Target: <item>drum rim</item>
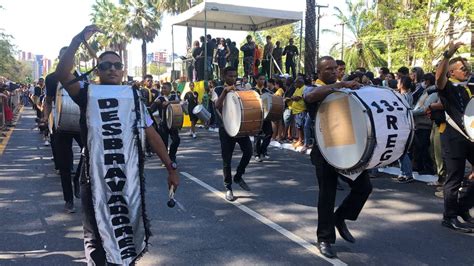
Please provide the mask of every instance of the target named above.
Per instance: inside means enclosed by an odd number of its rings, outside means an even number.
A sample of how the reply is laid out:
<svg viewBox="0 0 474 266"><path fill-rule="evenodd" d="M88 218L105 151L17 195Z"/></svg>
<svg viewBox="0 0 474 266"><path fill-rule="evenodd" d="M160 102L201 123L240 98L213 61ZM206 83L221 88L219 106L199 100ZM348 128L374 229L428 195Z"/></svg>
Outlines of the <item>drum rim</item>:
<svg viewBox="0 0 474 266"><path fill-rule="evenodd" d="M467 130L468 126L467 124L468 122L467 120L469 116L466 113L468 109L468 108L472 108L473 112L474 110L474 97L471 97L471 98L466 106L463 116L462 123L463 121L464 131L466 132L467 136L474 140L474 129L473 129L469 131ZM468 134L471 132L473 134ZM471 121L474 122L474 119ZM474 113L473 114L474 116Z"/></svg>
<svg viewBox="0 0 474 266"><path fill-rule="evenodd" d="M229 91L225 97L223 105L227 100L228 95L230 95L234 94L240 100L238 101L241 111L240 118L240 122L242 122L243 112L243 106L241 98L239 94L234 91ZM222 113L222 120L224 127L225 130L229 136L234 137L238 136L242 125L242 123L240 123L237 134L231 134L225 125L226 125L223 112Z"/></svg>
<svg viewBox="0 0 474 266"><path fill-rule="evenodd" d="M166 114L167 118L166 116L166 122L168 129L170 129L172 125L172 120L170 120L173 115L173 110L171 106L171 105L170 103L167 107Z"/></svg>
<svg viewBox="0 0 474 266"><path fill-rule="evenodd" d="M370 159L376 144L376 134L372 125L373 123L372 118L372 114L370 109L359 97L355 92L351 91L336 91L335 93L341 93L349 95L350 98L351 94L358 104L365 109L365 119L367 127L367 144L360 158L357 163L352 166L348 168L341 168L333 164L325 154L320 150L321 154L328 164L329 164L337 169L348 171L359 168L361 166L367 163ZM317 112L316 111L313 129L315 133L315 141L319 150L320 144L318 141L317 134L316 135L317 129L317 120L319 111L319 107ZM326 99L326 98L320 103L322 104Z"/></svg>

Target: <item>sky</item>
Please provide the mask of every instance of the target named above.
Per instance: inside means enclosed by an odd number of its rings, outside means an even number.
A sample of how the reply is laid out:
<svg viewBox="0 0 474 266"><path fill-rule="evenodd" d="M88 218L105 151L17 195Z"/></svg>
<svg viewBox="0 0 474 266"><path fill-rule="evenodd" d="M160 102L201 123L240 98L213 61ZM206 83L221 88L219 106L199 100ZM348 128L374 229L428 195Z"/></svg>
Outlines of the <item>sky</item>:
<svg viewBox="0 0 474 266"><path fill-rule="evenodd" d="M0 0L0 4L3 8L0 12L0 29L14 37L13 42L18 50L44 55L47 59L55 59L59 52L60 48L69 44L72 38L86 26L90 24L92 8L95 0ZM166 49L170 54L172 49L171 30L171 15L163 15L161 30L153 43L148 44L147 51L152 52ZM334 4L344 7L344 0L324 0L316 2L321 5L329 4L329 8L322 9L323 16L321 24L322 28L333 28L339 22L332 16ZM305 10L305 0L253 0L253 2L261 2L263 6L269 3L273 6L278 6L288 10ZM174 30L175 36L175 53L182 56L186 51L186 28L177 26ZM247 32L213 30L208 30L208 33L214 36L222 36L234 40L238 43L245 38ZM132 67L140 64L141 60L140 42L135 39L129 47L129 59ZM321 54L327 54L331 45L340 38L334 35L321 33ZM194 28L193 33L193 40L204 34L204 29ZM240 0L228 0L235 3Z"/></svg>

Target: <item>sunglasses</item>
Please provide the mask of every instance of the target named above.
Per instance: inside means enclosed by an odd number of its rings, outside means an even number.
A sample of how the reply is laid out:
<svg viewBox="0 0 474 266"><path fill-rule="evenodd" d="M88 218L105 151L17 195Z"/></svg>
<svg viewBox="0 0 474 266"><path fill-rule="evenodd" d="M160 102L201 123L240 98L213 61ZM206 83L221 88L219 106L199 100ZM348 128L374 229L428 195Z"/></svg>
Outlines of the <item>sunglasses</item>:
<svg viewBox="0 0 474 266"><path fill-rule="evenodd" d="M123 68L123 64L120 62L116 62L114 63L106 61L104 62L100 62L102 63L98 64L98 69L102 71L104 71L108 70L112 68L113 65L116 70L122 70Z"/></svg>

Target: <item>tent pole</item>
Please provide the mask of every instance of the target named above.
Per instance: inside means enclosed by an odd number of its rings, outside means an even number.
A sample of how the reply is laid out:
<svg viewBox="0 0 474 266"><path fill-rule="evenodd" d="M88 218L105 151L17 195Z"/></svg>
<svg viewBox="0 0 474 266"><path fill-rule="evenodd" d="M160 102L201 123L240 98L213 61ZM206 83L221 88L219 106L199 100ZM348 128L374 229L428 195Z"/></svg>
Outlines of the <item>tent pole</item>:
<svg viewBox="0 0 474 266"><path fill-rule="evenodd" d="M207 78L208 72L207 74L208 70L207 64L208 66L207 45L207 13L206 8L205 6L204 15L205 19L204 24L204 80L209 79Z"/></svg>
<svg viewBox="0 0 474 266"><path fill-rule="evenodd" d="M172 25L172 70L171 79L172 81L176 80L175 68L175 64L174 49L174 25ZM159 69L158 70L159 72Z"/></svg>
<svg viewBox="0 0 474 266"><path fill-rule="evenodd" d="M301 60L302 54L302 33L303 25L303 21L301 18L300 23L300 38L299 49L298 64L296 70L297 68L297 73L300 73ZM311 71L310 76L312 73ZM306 73L306 70L305 71Z"/></svg>

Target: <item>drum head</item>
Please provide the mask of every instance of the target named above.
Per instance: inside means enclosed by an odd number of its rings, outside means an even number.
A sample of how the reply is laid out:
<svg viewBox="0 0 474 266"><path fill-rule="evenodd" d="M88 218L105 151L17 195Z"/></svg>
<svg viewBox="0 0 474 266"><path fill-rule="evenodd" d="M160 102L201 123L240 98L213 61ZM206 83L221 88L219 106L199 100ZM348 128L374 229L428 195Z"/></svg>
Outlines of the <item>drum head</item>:
<svg viewBox="0 0 474 266"><path fill-rule="evenodd" d="M242 115L242 111L243 107L240 98L238 94L234 92L229 92L226 96L223 104L222 115L223 122L225 130L231 137L235 136L239 133L241 125Z"/></svg>
<svg viewBox="0 0 474 266"><path fill-rule="evenodd" d="M466 108L463 119L465 130L469 137L474 140L474 98L471 98Z"/></svg>
<svg viewBox="0 0 474 266"><path fill-rule="evenodd" d="M262 105L263 109L263 113L264 119L266 119L271 109L272 105L272 95L268 93L265 93L261 95Z"/></svg>
<svg viewBox="0 0 474 266"><path fill-rule="evenodd" d="M193 114L197 114L202 111L203 107L203 105L198 105L194 107L193 110Z"/></svg>
<svg viewBox="0 0 474 266"><path fill-rule="evenodd" d="M172 127L173 117L173 110L171 105L172 104L168 105L166 112L166 120L168 128L171 128Z"/></svg>
<svg viewBox="0 0 474 266"><path fill-rule="evenodd" d="M356 97L347 93L339 92L335 92L326 97L320 106L316 114L315 129L317 143L322 154L329 164L340 169L349 169L358 165L366 152L368 144L368 137L371 136L372 128L370 120L365 107Z"/></svg>

